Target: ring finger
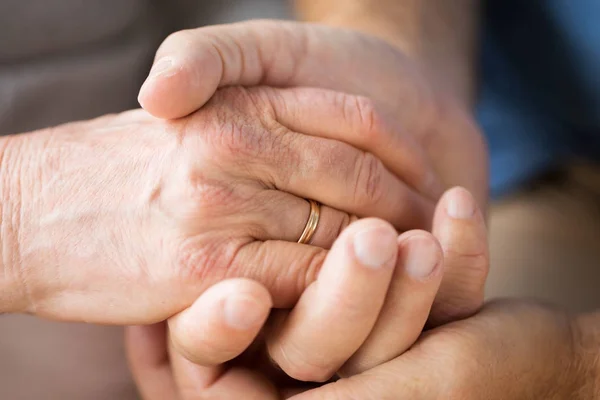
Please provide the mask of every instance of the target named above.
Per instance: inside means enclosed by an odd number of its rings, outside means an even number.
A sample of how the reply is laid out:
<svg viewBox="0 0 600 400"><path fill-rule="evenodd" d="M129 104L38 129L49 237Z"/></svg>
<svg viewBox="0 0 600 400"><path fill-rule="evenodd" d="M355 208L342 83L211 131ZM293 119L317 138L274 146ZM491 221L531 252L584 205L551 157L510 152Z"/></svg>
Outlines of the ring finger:
<svg viewBox="0 0 600 400"><path fill-rule="evenodd" d="M298 242L305 230L312 232L311 237L302 243L329 249L340 234L351 222L355 221L357 217L331 207L314 202L316 208L311 205L311 201L297 197L288 193L276 190L260 191L256 198L257 202L265 205L257 215L253 225L261 226L255 238L259 240L282 240L292 242ZM316 226L310 229L309 224L310 217L315 217Z"/></svg>

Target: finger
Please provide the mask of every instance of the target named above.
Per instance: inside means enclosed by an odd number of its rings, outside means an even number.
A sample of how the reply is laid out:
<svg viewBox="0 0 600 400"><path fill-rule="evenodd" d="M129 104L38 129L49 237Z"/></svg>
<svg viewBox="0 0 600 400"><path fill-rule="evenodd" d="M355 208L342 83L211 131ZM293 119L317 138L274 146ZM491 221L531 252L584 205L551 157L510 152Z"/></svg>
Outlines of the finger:
<svg viewBox="0 0 600 400"><path fill-rule="evenodd" d="M158 50L153 70L140 91L139 100L143 107L157 117L169 119L183 117L198 109L208 101L219 87L238 85L247 86L263 85L277 87L290 87L294 86L327 88L375 98L389 98L391 89L395 91L392 97L398 101L389 108L398 110L397 115L407 129L423 125L423 121L430 121L435 111L429 106L431 93L422 86L422 77L412 65L412 61L395 51L382 41L349 31L337 30L328 27L303 23L261 20L214 26L178 32L166 39ZM387 80L361 79L373 73L373 64L363 60L377 60L382 76L397 76L397 81L392 88ZM358 61L355 54L347 49L361 48L364 58ZM342 65L345 73L332 79L331 71L339 71Z"/></svg>
<svg viewBox="0 0 600 400"><path fill-rule="evenodd" d="M280 86L291 80L294 66L300 53L288 50L283 40L278 40L276 35L284 33L292 47L298 48L303 37L299 37L271 23L266 23L261 30L257 24L236 24L208 27L174 33L165 40L157 52L155 62L146 81L140 90L139 99L142 106L152 114L160 118L171 119L182 117L198 109L208 101L218 87L233 85L253 86L262 83L271 86ZM275 69L267 73L266 63Z"/></svg>
<svg viewBox="0 0 600 400"><path fill-rule="evenodd" d="M304 176L292 172L287 175L271 171L277 187L295 194L303 194L336 208L344 210L362 217L378 217L390 222L399 229L429 228L432 215L432 202L421 195L388 170L382 160L371 153L362 151L335 140L305 135L322 136L324 131L329 131L332 139L341 139L346 142L345 137L370 136L401 137L399 133L387 128L385 123L373 122L381 119L370 101L360 97L316 89L281 89L268 92L268 101L272 107L277 121L293 131L302 132L302 134L292 134L289 140L302 151L298 155L300 171ZM407 162L400 165L396 162L398 172L408 173L416 187L428 186L435 175L431 166L426 164L423 157L406 155ZM388 161L403 159L402 150L393 156L394 149L387 153ZM390 143L384 141L382 147L390 148ZM420 153L415 149L406 153L415 154ZM332 174L331 166L335 166L335 175ZM305 118L314 122L301 122Z"/></svg>
<svg viewBox="0 0 600 400"><path fill-rule="evenodd" d="M211 156L227 172L239 178L256 179L273 189L278 189L301 197L313 199L337 209L362 217L377 217L388 221L401 230L430 227L434 208L433 201L416 192L388 170L379 158L340 141L312 136L316 131L293 132L278 122L297 118L296 113L301 113L307 118L312 118L312 110L321 107L332 111L321 115L330 121L321 121L325 126L344 125L344 119L361 119L352 117L352 112L339 107L331 107L331 103L338 101L333 93L318 89L282 89L260 88L248 89L233 88L220 91L200 112L214 113L213 107L219 107L218 113L223 113L222 103L234 102L231 118L238 117L240 112L256 114L256 118L262 118L264 127L260 129L244 129L244 135L235 134L242 128L233 129L234 134L218 135L219 146L213 146ZM194 125L187 124L187 129L195 129ZM243 170L239 168L241 162L244 166Z"/></svg>
<svg viewBox="0 0 600 400"><path fill-rule="evenodd" d="M410 231L401 235L398 241L399 245L399 256L393 279L387 294L385 302L375 326L365 342L339 372L340 376L350 376L355 375L391 360L402 354L416 342L424 327L443 276L443 262L442 251L438 242L431 234L421 231Z"/></svg>
<svg viewBox="0 0 600 400"><path fill-rule="evenodd" d="M276 388L262 375L254 371L238 367L230 367L223 365L209 367L196 364L186 358L173 347L172 343L169 351L173 373L181 400L213 399L226 400L248 399L253 400L278 400Z"/></svg>
<svg viewBox="0 0 600 400"><path fill-rule="evenodd" d="M283 240L291 242L297 242L302 234L311 214L311 206L309 201L278 190L262 190L255 198L261 206L261 210L257 213L253 224L262 228L254 237L259 240ZM326 249L330 249L339 234L352 222L358 218L320 203L318 223L314 234L308 244Z"/></svg>
<svg viewBox="0 0 600 400"><path fill-rule="evenodd" d="M230 400L246 399L253 400L278 400L277 390L270 382L257 372L239 367L229 368L222 366L208 367L195 364L176 351L173 347L170 353L173 367L173 371L181 400L209 399Z"/></svg>
<svg viewBox="0 0 600 400"><path fill-rule="evenodd" d="M392 173L412 187L435 201L443 194L443 185L422 148L416 141L413 135L409 135L372 100L366 97L328 90L296 89L278 90L276 99L282 104L274 109L286 111L277 115L277 121L294 131L345 142L359 149L375 154Z"/></svg>
<svg viewBox="0 0 600 400"><path fill-rule="evenodd" d="M358 220L347 228L336 242L327 257L316 282L307 288L287 318L276 323L267 338L267 345L270 355L283 371L293 378L304 381L324 381L330 378L345 361L357 350L369 334L378 316L393 273L397 254L397 234L391 226L383 221L374 219Z"/></svg>
<svg viewBox="0 0 600 400"><path fill-rule="evenodd" d="M177 118L187 115L203 106L214 94L217 88L232 85L252 86L257 85L319 87L379 98L381 93L389 93L391 87L366 84L355 76L364 76L372 71L355 62L347 50L351 46L356 46L357 37L342 31L334 31L334 39L326 40L333 35L323 27L279 21L251 21L243 23L207 27L175 33L165 40L157 53L157 61L138 97L142 106L152 114L162 118ZM439 198L443 187L419 146L407 135L385 135L373 130L355 130L346 138L343 128L330 132L330 138L341 138L355 146L376 154L396 174L419 191L434 199ZM382 43L374 39L374 43L365 43L362 48L367 52L372 50L376 59L387 58L380 63L384 66L392 66L399 71L389 71L399 79L398 86L404 90L395 96L404 107L394 114L407 132L415 125L414 120L431 120L431 111L424 105L432 102L421 99L427 91L416 83L420 81L404 59L388 49L381 51ZM339 69L341 65L348 65L350 80L342 77L332 80L330 71ZM371 119L373 114L362 114L377 125L392 125L382 117ZM363 100L355 104L359 107L372 104ZM306 123L311 124L312 117ZM323 135L327 129L321 129Z"/></svg>
<svg viewBox="0 0 600 400"><path fill-rule="evenodd" d="M256 372L248 369L238 368L228 369L215 375L214 367L204 367L193 364L182 356L176 354L173 361L177 374L181 400L215 399L222 400L237 400L241 399L256 400L279 400L276 388L267 380ZM207 377L215 377L207 385L203 386L207 381Z"/></svg>
<svg viewBox="0 0 600 400"><path fill-rule="evenodd" d="M143 400L150 400L179 399L178 392L172 373L167 346L166 328L164 323L147 326L135 326L127 327L125 331L125 340L127 357L134 380Z"/></svg>
<svg viewBox="0 0 600 400"><path fill-rule="evenodd" d="M204 292L192 306L173 317L168 322L171 342L178 353L194 363L200 365L209 366L221 364L234 358L243 352L253 341L261 329L269 314L272 304L271 298L266 288L255 282L245 279L231 279L217 283Z"/></svg>
<svg viewBox="0 0 600 400"><path fill-rule="evenodd" d="M479 310L483 304L485 283L489 269L489 255L485 222L484 218L473 197L465 188L453 188L446 192L438 204L434 219L433 233L441 244L444 254L444 275L440 289L435 300L430 321L431 326L435 326L470 316Z"/></svg>

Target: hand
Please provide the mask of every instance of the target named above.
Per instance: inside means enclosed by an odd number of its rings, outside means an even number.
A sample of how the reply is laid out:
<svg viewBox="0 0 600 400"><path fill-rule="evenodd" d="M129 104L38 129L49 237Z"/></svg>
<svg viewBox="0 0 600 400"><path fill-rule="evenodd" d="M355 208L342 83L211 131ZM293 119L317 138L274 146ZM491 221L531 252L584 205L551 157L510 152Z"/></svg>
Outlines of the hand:
<svg viewBox="0 0 600 400"><path fill-rule="evenodd" d="M331 138L347 142L360 149L376 154L390 170L417 192L437 201L446 187L463 186L473 194L485 214L488 195L487 153L482 136L469 112L458 101L438 93L414 61L386 42L353 31L308 24L277 21L254 21L242 23L196 29L175 33L166 40L157 52L155 67L140 92L140 104L157 117L172 118L184 116L200 107L221 87L238 84L248 86L261 84L282 87L308 86L326 88L369 97L396 127L396 138L364 136L354 139L341 129ZM472 292L459 281L453 279L453 264L448 266L440 291L438 304L447 304L455 298L470 298L473 304L480 306L483 292ZM425 157L432 166L430 175L415 175L411 173L412 153L407 151L399 152L387 143L401 138L415 144L410 148ZM470 306L458 311L458 307L451 307L460 314L446 316L442 322L469 316L475 308ZM363 122L377 126L379 121L370 119L367 112ZM323 118L320 111L313 118Z"/></svg>
<svg viewBox="0 0 600 400"><path fill-rule="evenodd" d="M14 275L23 289L19 306L7 311L26 311L49 318L116 324L149 323L163 320L189 307L207 287L227 277L250 277L264 284L272 295L275 307L294 305L307 284L315 280L326 252L353 214L378 216L394 223L398 229L427 225L434 204L412 191L388 171L376 157L322 136L347 134L350 142L365 135L393 137L385 124L369 125L364 114L379 120L377 111L358 107L366 103L357 97L314 89L230 89L219 92L205 108L187 118L170 122L158 120L140 110L4 139L3 196L2 242L4 275ZM312 198L326 204L311 246L296 244L310 211L305 198ZM427 167L418 155L411 158L414 176L426 173ZM406 142L399 136L386 142L400 150Z"/></svg>
<svg viewBox="0 0 600 400"><path fill-rule="evenodd" d="M351 239L367 227L383 223L375 220L361 220L349 226L335 243L316 282L308 288L292 312L282 318L282 311L276 312L267 328L246 353L226 365L217 365L238 356L253 341L271 304L264 288L254 282L242 281L222 282L208 290L186 314L182 314L169 321L171 339L167 341L164 325L132 327L127 330L127 345L132 371L145 400L168 398L247 398L274 399L293 393L306 386L275 372L270 364L273 359L289 376L305 381L325 381L336 371L343 376L355 375L394 358L412 345L424 326L439 280L441 258L436 239L426 232L405 232L398 240L398 259L395 273L384 304L380 311L372 303L379 300L375 279L365 279L365 274L351 257ZM479 268L480 258L472 255L479 254L487 262L484 219L476 209L474 200L462 189L451 190L439 203L434 226L444 248L451 249L449 261L462 260L464 274L454 278L469 280L471 268ZM253 326L235 330L228 328L222 312L223 304L236 297L253 298L252 307L240 307L238 315L248 315L248 309L261 310L262 319L253 320ZM378 238L379 249L372 254L382 254L384 240ZM422 278L424 271L431 271L428 278ZM263 340L268 354L264 354Z"/></svg>
<svg viewBox="0 0 600 400"><path fill-rule="evenodd" d="M394 117L400 128L400 134L411 138L429 158L444 187L439 186L434 175L418 180L407 179L403 171L405 153L392 153L389 158L394 161L390 165L399 165L393 171L419 192L434 195L436 201L446 187L463 186L474 194L481 208L485 211L488 197L487 154L483 139L473 119L471 111L457 100L443 95L421 69L419 64L388 43L353 31L309 24L278 21L254 21L178 32L170 36L157 52L155 65L139 96L141 105L156 117L175 118L189 114L203 105L214 93L217 88L232 85L265 85L281 87L307 86L325 88L369 97ZM370 138L355 144L363 148L378 138Z"/></svg>
<svg viewBox="0 0 600 400"><path fill-rule="evenodd" d="M411 349L396 359L360 375L298 395L292 400L304 400L403 399L426 400L442 399L457 400L552 399L589 399L598 397L588 394L594 390L585 383L598 379L587 375L578 353L579 349L574 321L564 313L546 306L522 301L498 301L486 305L480 313L468 319L446 325L425 333Z"/></svg>

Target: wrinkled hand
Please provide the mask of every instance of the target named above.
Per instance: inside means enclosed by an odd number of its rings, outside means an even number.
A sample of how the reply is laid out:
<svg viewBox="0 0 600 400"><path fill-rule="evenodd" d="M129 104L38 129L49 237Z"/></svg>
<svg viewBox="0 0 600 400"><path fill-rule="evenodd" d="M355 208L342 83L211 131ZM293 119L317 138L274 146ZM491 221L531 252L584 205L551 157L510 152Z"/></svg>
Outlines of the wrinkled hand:
<svg viewBox="0 0 600 400"><path fill-rule="evenodd" d="M373 153L385 154L393 149L407 156L405 169L416 180L429 171L425 158L413 151L410 142L392 133L393 129L365 99L323 90L311 89L229 88L218 93L207 106L183 120L161 121L140 110L10 138L4 152L4 187L19 193L18 201L4 201L2 219L3 260L13 261L3 272L18 276L23 288L22 310L50 318L117 324L148 323L164 320L191 305L205 289L223 278L244 277L255 279L267 287L277 308L294 305L306 286L316 279L327 249L354 215L379 217L392 222L398 229L427 226L434 203L411 190L385 167L380 159L359 149L362 142ZM325 204L312 246L296 244L310 212L307 197ZM329 139L343 135L355 147ZM382 139L364 143L366 137Z"/></svg>
<svg viewBox="0 0 600 400"><path fill-rule="evenodd" d="M207 27L175 33L165 40L157 53L155 66L140 93L139 99L144 108L157 117L176 118L189 114L203 105L215 92L218 87L234 85L266 85L280 87L304 86L325 88L368 97L389 113L398 123L401 129L399 134L413 138L430 159L445 188L438 188L433 177L409 184L419 191L436 193L438 198L445 189L454 186L463 186L473 193L484 211L488 195L487 178L487 154L482 136L473 120L471 111L436 90L417 64L398 49L380 40L354 31L303 23L276 21L251 21L241 23ZM402 158L403 154L395 154L395 158Z"/></svg>
<svg viewBox="0 0 600 400"><path fill-rule="evenodd" d="M352 31L310 24L279 21L253 21L178 32L170 36L157 51L155 67L140 92L140 102L150 113L163 118L181 117L199 108L221 87L233 85L267 85L279 87L307 86L331 89L367 97L394 122L396 137L416 144L412 148L427 159L432 166L430 175L412 176L410 154L390 148L376 153L390 170L417 192L436 201L445 189L460 185L473 193L480 207L485 213L488 195L487 153L482 136L473 119L472 112L453 99L439 93L414 61L386 42ZM440 297L471 296L473 303L479 303L483 293L468 293L470 288L453 279L451 270L442 283ZM358 141L350 141L344 130L338 130L339 136L332 137L369 151L368 145L377 143L384 150L390 137L363 137ZM377 125L378 121L370 118L368 113L363 113L366 125ZM473 309L468 308L460 317L469 316Z"/></svg>
<svg viewBox="0 0 600 400"><path fill-rule="evenodd" d="M209 398L230 399L276 399L290 396L308 386L287 376L303 381L325 381L335 373L347 377L362 373L403 353L414 343L424 326L441 279L442 264L460 261L462 275L454 278L468 280L473 269L487 268L487 254L483 216L477 211L474 199L463 188L448 191L438 205L434 225L438 239L423 231L409 231L390 241L385 239L385 222L371 219L357 221L349 226L334 244L315 283L309 286L291 312L276 310L264 331L256 338L271 305L268 293L261 285L250 281L225 281L212 287L200 297L191 309L169 320L170 338L166 338L164 325L132 327L127 330L127 347L132 369L144 400ZM397 255L395 271L383 306L379 308L382 293L386 290L375 277L371 267L366 267L359 256L387 258L390 251ZM237 304L236 316L260 316L244 326L232 325L228 319L232 300ZM371 238L359 252L352 241L357 238ZM438 246L438 241L452 256L444 260ZM275 369L270 361L275 361L282 371Z"/></svg>

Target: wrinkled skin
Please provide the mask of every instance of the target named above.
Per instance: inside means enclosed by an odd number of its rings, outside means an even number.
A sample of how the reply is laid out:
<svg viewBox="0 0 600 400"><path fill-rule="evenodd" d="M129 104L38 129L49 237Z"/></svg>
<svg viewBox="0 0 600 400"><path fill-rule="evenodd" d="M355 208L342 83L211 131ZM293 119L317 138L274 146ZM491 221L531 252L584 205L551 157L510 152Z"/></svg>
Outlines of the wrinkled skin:
<svg viewBox="0 0 600 400"><path fill-rule="evenodd" d="M374 156L349 145L324 138L323 126L334 133L336 129L356 138L391 136L389 128L365 124L362 118L367 100L325 91L310 89L250 89L233 88L222 91L206 107L186 118L171 122L158 120L139 110L11 138L5 151L7 177L21 193L20 201L2 204L21 219L12 219L6 242L15 263L7 266L8 271L17 271L26 291L24 309L36 315L58 319L105 323L145 323L163 320L190 305L205 288L226 277L249 277L263 282L271 293L276 307L293 305L308 283L314 280L329 246L351 219L350 214L382 217L400 228L426 226L434 207L431 201L408 188ZM295 244L308 218L309 206L302 197L315 199L331 207L323 206L321 223L311 246ZM410 175L427 174L427 164L414 155ZM398 148L411 148L401 140L393 141ZM378 119L375 108L369 108L374 118Z"/></svg>
<svg viewBox="0 0 600 400"><path fill-rule="evenodd" d="M470 106L461 103L434 85L432 80L419 63L405 55L401 50L379 39L349 30L311 24L282 21L250 21L241 23L207 27L175 33L165 40L156 55L156 63L166 60L170 68L152 73L140 92L140 103L152 114L162 118L174 118L186 115L201 107L215 92L217 88L233 85L266 85L280 87L319 87L368 97L397 122L402 134L412 137L429 159L442 183L442 188L433 182L434 178L422 181L414 187L420 191L434 193L439 197L444 190L454 186L463 186L473 193L485 213L487 205L488 193L487 150L482 136L474 120Z"/></svg>

